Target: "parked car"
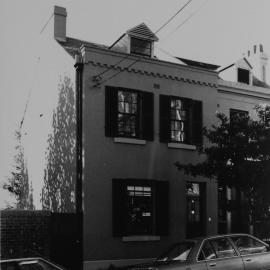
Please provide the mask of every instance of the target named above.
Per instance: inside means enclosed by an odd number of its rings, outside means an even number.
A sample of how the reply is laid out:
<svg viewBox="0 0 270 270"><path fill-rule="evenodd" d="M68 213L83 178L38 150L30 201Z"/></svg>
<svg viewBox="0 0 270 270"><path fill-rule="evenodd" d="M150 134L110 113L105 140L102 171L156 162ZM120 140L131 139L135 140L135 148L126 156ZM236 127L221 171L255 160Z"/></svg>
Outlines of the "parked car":
<svg viewBox="0 0 270 270"><path fill-rule="evenodd" d="M225 269L228 270L232 269L237 270L270 270L270 250L268 244L267 244L255 237L247 234L231 234L227 235L223 235L197 238L176 243L154 261L150 263L127 267L130 270L182 270L208 270L212 269L221 270Z"/></svg>
<svg viewBox="0 0 270 270"><path fill-rule="evenodd" d="M64 268L42 258L23 258L21 259L15 259L1 260L0 263L0 269L3 270L65 270Z"/></svg>

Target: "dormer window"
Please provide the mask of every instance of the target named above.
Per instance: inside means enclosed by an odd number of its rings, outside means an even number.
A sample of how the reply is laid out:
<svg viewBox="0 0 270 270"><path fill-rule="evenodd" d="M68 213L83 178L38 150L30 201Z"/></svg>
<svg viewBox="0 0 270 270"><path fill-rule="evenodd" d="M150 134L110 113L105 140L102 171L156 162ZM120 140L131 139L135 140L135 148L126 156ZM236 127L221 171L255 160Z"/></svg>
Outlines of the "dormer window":
<svg viewBox="0 0 270 270"><path fill-rule="evenodd" d="M242 83L249 84L249 74L250 74L249 70L241 68L238 68L238 75L237 73L238 82Z"/></svg>
<svg viewBox="0 0 270 270"><path fill-rule="evenodd" d="M152 49L152 42L148 40L141 39L133 37L131 37L130 49L130 53L144 56L151 57Z"/></svg>

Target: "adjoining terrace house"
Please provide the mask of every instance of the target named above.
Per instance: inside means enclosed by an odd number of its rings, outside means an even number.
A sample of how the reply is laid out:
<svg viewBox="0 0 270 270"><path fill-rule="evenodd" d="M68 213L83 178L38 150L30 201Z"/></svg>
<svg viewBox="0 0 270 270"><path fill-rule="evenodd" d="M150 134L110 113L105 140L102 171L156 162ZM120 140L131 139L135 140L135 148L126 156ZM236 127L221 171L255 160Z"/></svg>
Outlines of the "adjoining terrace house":
<svg viewBox="0 0 270 270"><path fill-rule="evenodd" d="M158 37L143 23L130 29L110 46L101 45L66 36L66 20L67 14L65 8L55 6L52 32L47 26L43 41L46 45L40 75L39 85L43 88L42 79L46 84L47 89L57 89L57 79L64 74L70 77L81 100L81 115L78 135L82 137L82 165L83 249L84 269L95 269L113 264L129 264L155 257L168 245L184 238L207 234L214 234L218 232L218 187L214 180L199 178L191 178L178 171L174 165L176 161L197 163L200 159L197 148L207 143L202 134L202 127L217 123L215 113L219 108L228 113L230 109L251 110L252 104L270 98L265 88L239 83L230 83L220 79L217 70L219 66L178 58L166 61L156 57L155 47Z"/></svg>

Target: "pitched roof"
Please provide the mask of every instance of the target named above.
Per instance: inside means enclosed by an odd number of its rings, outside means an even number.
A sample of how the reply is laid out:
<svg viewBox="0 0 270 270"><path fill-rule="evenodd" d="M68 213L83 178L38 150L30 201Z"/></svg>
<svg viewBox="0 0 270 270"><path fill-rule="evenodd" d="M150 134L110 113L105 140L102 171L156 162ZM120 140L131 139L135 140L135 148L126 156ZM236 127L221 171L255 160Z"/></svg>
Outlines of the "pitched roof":
<svg viewBox="0 0 270 270"><path fill-rule="evenodd" d="M215 71L215 70L219 68L220 66L207 63L201 62L196 61L183 58L175 57L178 59L183 62L189 66L197 67L206 69Z"/></svg>
<svg viewBox="0 0 270 270"><path fill-rule="evenodd" d="M85 45L96 48L108 49L108 47L107 46L95 43L82 40L73 38L67 37L65 42L63 41L58 41L63 48L73 57L80 51L80 47L83 45Z"/></svg>
<svg viewBox="0 0 270 270"><path fill-rule="evenodd" d="M267 83L260 80L256 77L253 75L252 84L254 86L256 86L266 88L270 88L270 87Z"/></svg>
<svg viewBox="0 0 270 270"><path fill-rule="evenodd" d="M145 23L142 23L138 25L128 30L127 30L126 34L127 34L139 37L139 38L143 38L148 39L154 41L158 41L158 37L151 31Z"/></svg>

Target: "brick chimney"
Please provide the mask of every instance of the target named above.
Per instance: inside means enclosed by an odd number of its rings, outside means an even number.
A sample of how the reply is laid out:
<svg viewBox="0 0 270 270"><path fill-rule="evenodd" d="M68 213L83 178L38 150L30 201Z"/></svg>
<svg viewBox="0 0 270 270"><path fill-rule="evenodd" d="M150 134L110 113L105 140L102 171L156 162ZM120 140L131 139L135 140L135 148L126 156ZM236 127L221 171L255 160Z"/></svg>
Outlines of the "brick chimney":
<svg viewBox="0 0 270 270"><path fill-rule="evenodd" d="M247 54L248 60L252 66L253 68L253 73L257 78L265 83L267 83L267 80L270 78L267 78L268 70L268 55L264 52L262 43L258 45L254 45L252 51L253 53L249 50Z"/></svg>
<svg viewBox="0 0 270 270"><path fill-rule="evenodd" d="M263 51L263 47L260 43L260 76L261 74L260 78L262 81L266 83L266 78L267 80L266 76L267 70L268 59L268 55Z"/></svg>
<svg viewBox="0 0 270 270"><path fill-rule="evenodd" d="M54 6L54 38L59 41L66 41L66 21L67 13L65 8L57 6Z"/></svg>

